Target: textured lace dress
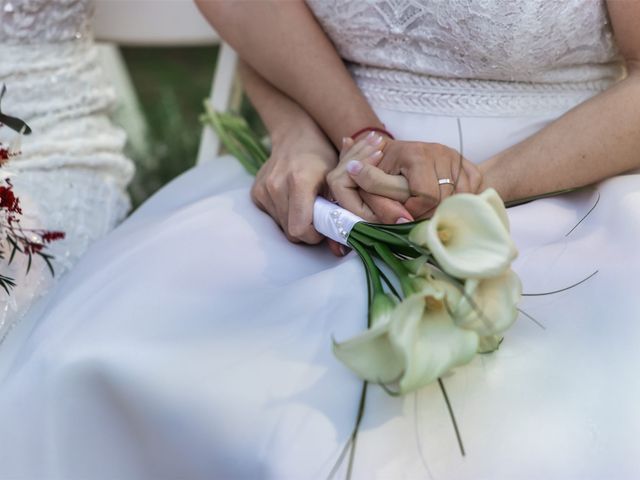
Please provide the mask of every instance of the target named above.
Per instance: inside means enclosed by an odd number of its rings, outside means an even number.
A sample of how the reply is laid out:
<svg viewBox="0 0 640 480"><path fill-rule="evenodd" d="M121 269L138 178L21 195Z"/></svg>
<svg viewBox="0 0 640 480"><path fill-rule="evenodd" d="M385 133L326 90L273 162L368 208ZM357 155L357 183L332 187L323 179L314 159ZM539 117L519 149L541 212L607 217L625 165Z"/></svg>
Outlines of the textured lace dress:
<svg viewBox="0 0 640 480"><path fill-rule="evenodd" d="M492 116L545 114L551 111L566 110L607 87L623 74L604 3L596 0L530 1L492 0L386 0L377 1L308 0L308 4L343 58L349 62L355 78L372 105L408 112L469 116L474 115Z"/></svg>
<svg viewBox="0 0 640 480"><path fill-rule="evenodd" d="M11 163L12 181L23 203L29 226L65 231L66 240L53 245L51 249L56 258L54 265L57 277L71 266L91 243L112 229L126 214L129 204L125 189L133 170L131 162L123 156L124 134L110 123L107 114L114 101L114 92L105 82L97 60L97 51L92 42L90 24L92 9L92 0L0 0L0 83L6 84L7 92L3 101L3 111L24 119L34 132L22 140L22 154ZM12 275L17 278L18 286L10 297L0 290L0 341L13 322L26 310L36 297L47 291L52 279L45 266L34 260L33 270L25 276L24 264L13 265ZM1 132L6 137L10 132L4 127Z"/></svg>

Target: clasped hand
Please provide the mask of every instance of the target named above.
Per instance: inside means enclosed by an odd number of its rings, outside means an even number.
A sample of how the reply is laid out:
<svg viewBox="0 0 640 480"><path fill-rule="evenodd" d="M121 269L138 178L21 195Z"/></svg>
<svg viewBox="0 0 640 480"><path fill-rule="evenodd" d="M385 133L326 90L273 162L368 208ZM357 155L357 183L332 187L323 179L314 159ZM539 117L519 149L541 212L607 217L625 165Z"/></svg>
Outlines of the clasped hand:
<svg viewBox="0 0 640 480"><path fill-rule="evenodd" d="M397 223L429 217L440 202L454 193L477 192L480 187L482 178L478 168L454 150L441 144L393 140L376 133L372 132L355 144L352 139L345 139L338 166L327 175L329 191L342 207L354 212L366 220L387 223Z"/></svg>
<svg viewBox="0 0 640 480"><path fill-rule="evenodd" d="M272 156L259 172L252 190L252 198L257 205L271 215L291 241L317 244L324 238L313 229L313 205L316 195L324 195L368 221L384 223L400 223L428 217L442 200L454 193L477 192L481 183L481 175L476 166L460 156L457 151L440 144L392 140L373 132L356 142L348 138L344 140L339 157L318 128L299 129L307 134L294 136L286 135L279 139L274 138ZM337 254L344 253L337 244L330 242L332 251ZM438 182L449 179L452 183Z"/></svg>

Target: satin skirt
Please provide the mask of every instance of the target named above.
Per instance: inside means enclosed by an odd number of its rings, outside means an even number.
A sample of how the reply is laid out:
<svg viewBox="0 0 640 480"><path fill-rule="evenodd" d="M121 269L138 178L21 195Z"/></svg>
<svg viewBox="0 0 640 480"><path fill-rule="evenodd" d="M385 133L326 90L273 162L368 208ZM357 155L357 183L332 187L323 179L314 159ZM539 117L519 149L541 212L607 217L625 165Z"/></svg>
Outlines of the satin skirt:
<svg viewBox="0 0 640 480"><path fill-rule="evenodd" d="M0 386L0 479L317 479L346 477L350 455L341 456L357 417L363 383L332 356L332 338L343 341L366 327L366 286L363 268L354 253L337 260L325 246L290 245L273 221L250 202L249 191L252 180L231 157L224 157L188 172L160 191L114 232L93 246L80 263L10 336L2 349L2 382ZM463 457L442 391L437 383L400 399L370 384L351 464L351 479L582 479L640 477L640 379L635 370L640 361L640 297L636 292L640 261L640 175L614 177L584 191L514 207L508 211L519 255L514 267L521 277L526 295L558 291L598 272L582 284L556 294L524 296L521 307L531 318L521 315L497 352L480 356L442 378L466 452ZM533 117L460 118L465 157L479 162L534 133L558 114ZM382 120L399 138L443 143L460 148L457 118L378 110Z"/></svg>

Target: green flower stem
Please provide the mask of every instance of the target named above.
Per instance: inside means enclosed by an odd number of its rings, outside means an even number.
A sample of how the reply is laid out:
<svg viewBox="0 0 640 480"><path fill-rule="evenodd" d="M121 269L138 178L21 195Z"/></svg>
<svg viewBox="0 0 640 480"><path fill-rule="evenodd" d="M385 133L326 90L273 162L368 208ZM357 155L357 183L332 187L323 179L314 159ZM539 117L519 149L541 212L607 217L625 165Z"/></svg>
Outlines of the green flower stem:
<svg viewBox="0 0 640 480"><path fill-rule="evenodd" d="M365 222L357 222L354 227L353 230L374 240L378 240L387 244L398 246L406 246L410 244L407 239L400 235L382 230Z"/></svg>
<svg viewBox="0 0 640 480"><path fill-rule="evenodd" d="M370 302L377 295L384 292L379 271L372 257L367 250L365 246L355 239L350 238L349 241L350 246L356 251L363 261L368 276L371 282L371 293Z"/></svg>
<svg viewBox="0 0 640 480"><path fill-rule="evenodd" d="M391 225L392 224L369 224L378 229L382 229L396 234L403 235L408 235L414 227L415 228L421 221L416 221L408 223Z"/></svg>
<svg viewBox="0 0 640 480"><path fill-rule="evenodd" d="M355 238L359 242L364 245L369 247L373 247L377 243L379 243L379 241L361 233L355 230L355 227L351 232L349 238ZM419 252L416 251L416 249L409 246L407 244L403 245L394 245L393 248L395 253L406 256L409 258L414 258L415 256L419 256Z"/></svg>
<svg viewBox="0 0 640 480"><path fill-rule="evenodd" d="M267 149L255 136L249 129L248 126L245 126L232 131L232 133L236 135L236 139L240 143L253 155L255 163L261 166L266 162L269 156L269 153Z"/></svg>
<svg viewBox="0 0 640 480"><path fill-rule="evenodd" d="M557 196L573 192L582 190L590 187L578 187L565 189L542 194L509 201L504 203L506 208L510 208L516 206L534 201L540 199Z"/></svg>
<svg viewBox="0 0 640 480"><path fill-rule="evenodd" d="M225 147L243 166L251 175L255 176L261 165L257 162L255 158L242 149L242 143L238 141L236 137L225 128L218 114L214 112L209 102L205 100L204 104L206 112L205 116L208 124L218 133L221 141Z"/></svg>
<svg viewBox="0 0 640 480"><path fill-rule="evenodd" d="M350 233L349 236L348 241L351 241L351 239L354 239L361 244L369 247L373 247L376 242L375 240L367 236L360 233L354 228Z"/></svg>
<svg viewBox="0 0 640 480"><path fill-rule="evenodd" d="M405 297L409 296L415 292L413 287L411 284L409 276L410 272L393 253L386 244L379 243L375 243L374 248L376 252L382 260L394 273L400 282L401 287Z"/></svg>

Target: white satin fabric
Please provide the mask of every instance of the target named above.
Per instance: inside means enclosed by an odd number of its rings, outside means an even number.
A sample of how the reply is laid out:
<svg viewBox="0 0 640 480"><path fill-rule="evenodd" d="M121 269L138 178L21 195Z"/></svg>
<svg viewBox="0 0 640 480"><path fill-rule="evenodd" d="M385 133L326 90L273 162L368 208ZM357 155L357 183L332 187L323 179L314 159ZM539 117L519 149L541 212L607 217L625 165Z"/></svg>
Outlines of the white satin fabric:
<svg viewBox="0 0 640 480"><path fill-rule="evenodd" d="M366 327L365 281L363 268L354 254L338 260L325 248L289 244L269 217L252 205L248 193L251 179L231 157L187 172L156 195L110 236L96 244L47 300L46 315L31 314L32 329L14 332L0 360L7 366L0 388L0 478L5 479L318 479L326 479L354 426L362 383L331 354L332 336L341 341ZM481 356L444 379L468 454L462 458L440 389L435 384L403 398L392 398L375 385L370 387L356 449L352 479L565 479L638 478L640 474L640 413L640 380L633 367L640 363L640 300L634 289L640 265L640 175L628 175L607 180L595 189L512 208L509 213L520 254L515 266L529 294L564 288L598 270L597 274L582 285L555 295L525 298L521 306L545 327L521 316L496 353ZM556 115L543 117L495 118L461 118L465 155L478 162L537 131ZM378 111L384 123L400 137L459 146L456 118ZM597 208L570 233L596 201L597 191L601 197ZM335 478L345 478L347 461L343 462Z"/></svg>

